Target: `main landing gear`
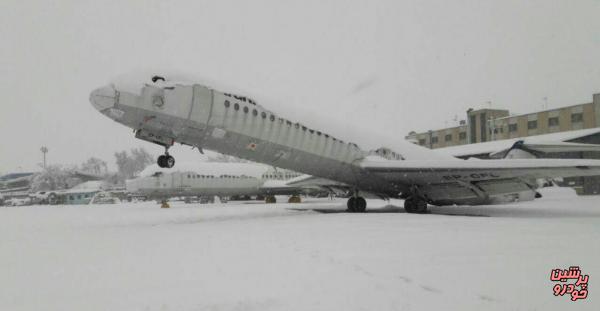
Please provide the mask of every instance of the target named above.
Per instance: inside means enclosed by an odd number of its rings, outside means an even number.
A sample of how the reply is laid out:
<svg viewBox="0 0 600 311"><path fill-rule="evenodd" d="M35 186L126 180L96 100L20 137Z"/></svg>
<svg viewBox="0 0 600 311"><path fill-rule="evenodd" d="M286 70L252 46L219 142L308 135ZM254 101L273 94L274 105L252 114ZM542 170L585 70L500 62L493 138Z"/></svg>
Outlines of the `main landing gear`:
<svg viewBox="0 0 600 311"><path fill-rule="evenodd" d="M301 203L301 197L298 195L293 195L289 197L288 202L289 203Z"/></svg>
<svg viewBox="0 0 600 311"><path fill-rule="evenodd" d="M410 197L406 199L405 198L404 205L405 211L408 213L418 213L422 214L427 212L427 209L428 205L426 201L416 197Z"/></svg>
<svg viewBox="0 0 600 311"><path fill-rule="evenodd" d="M158 166L162 168L170 168L174 167L175 163L175 161L174 157L170 156L168 152L168 148L166 148L165 153L165 154L158 157L157 162Z"/></svg>
<svg viewBox="0 0 600 311"><path fill-rule="evenodd" d="M366 211L366 205L367 205L366 201L363 197L355 196L357 197L353 196L348 199L347 204L347 211L352 213L356 212L358 213L362 213Z"/></svg>
<svg viewBox="0 0 600 311"><path fill-rule="evenodd" d="M267 195L265 198L265 203L269 204L273 204L277 202L276 197L273 195Z"/></svg>

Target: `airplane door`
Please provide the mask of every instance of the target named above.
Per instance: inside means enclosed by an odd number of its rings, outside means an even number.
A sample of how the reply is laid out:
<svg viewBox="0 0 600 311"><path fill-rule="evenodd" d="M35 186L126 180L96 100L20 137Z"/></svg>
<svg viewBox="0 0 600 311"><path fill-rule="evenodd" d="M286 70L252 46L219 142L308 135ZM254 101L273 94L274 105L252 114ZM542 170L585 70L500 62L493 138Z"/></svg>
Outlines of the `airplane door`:
<svg viewBox="0 0 600 311"><path fill-rule="evenodd" d="M174 137L177 138L185 131L187 122L189 118L192 106L193 96L193 87L185 85L177 85L174 87L170 87L164 88L163 93L164 103L160 108L161 112L169 115L175 117L170 127Z"/></svg>
<svg viewBox="0 0 600 311"><path fill-rule="evenodd" d="M205 134L205 130L210 119L212 111L213 99L213 91L206 87L199 85L194 85L193 90L193 96L191 108L189 113L185 135L190 141L199 141Z"/></svg>

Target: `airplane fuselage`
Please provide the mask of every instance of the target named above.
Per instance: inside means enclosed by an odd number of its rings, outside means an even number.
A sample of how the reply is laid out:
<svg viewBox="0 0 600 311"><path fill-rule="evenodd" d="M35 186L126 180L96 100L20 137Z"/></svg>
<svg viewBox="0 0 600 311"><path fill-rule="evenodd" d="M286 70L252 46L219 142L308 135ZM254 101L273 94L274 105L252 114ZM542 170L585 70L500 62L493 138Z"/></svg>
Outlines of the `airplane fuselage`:
<svg viewBox="0 0 600 311"><path fill-rule="evenodd" d="M102 103L101 96L107 97L106 107L95 107L109 117L136 130L136 137L162 145L169 146L175 142L212 150L246 159L308 174L345 182L365 191L377 190L377 193L385 193L390 196L394 196L406 189L407 185L393 183L362 170L358 164L367 154L355 144L343 141L332 136L280 117L265 109L250 99L220 92L197 84L176 84L172 86L156 86L147 84L136 94L104 88L94 91L91 96L96 96L96 103ZM110 93L114 93L114 98L110 98Z"/></svg>

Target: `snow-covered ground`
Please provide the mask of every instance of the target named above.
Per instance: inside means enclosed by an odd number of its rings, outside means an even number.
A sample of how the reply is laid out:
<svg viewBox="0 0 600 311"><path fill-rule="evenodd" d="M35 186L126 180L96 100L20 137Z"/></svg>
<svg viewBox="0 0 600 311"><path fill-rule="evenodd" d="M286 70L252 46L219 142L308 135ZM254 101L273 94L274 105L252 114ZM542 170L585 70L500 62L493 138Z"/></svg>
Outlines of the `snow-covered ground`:
<svg viewBox="0 0 600 311"><path fill-rule="evenodd" d="M576 197L570 191L553 189L540 200L509 205L470 207L433 207L428 215L406 214L400 207L403 202L369 200L370 211L365 214L344 213L344 200L313 199L301 204L281 204L269 205L253 202L202 205L174 203L170 209L160 209L156 203L145 203L96 206L44 206L0 208L0 310L489 310L600 310L600 290L594 285L600 271L600 197ZM566 297L554 297L549 276L552 268L566 268L579 264L584 274L590 275L588 299L572 302Z"/></svg>

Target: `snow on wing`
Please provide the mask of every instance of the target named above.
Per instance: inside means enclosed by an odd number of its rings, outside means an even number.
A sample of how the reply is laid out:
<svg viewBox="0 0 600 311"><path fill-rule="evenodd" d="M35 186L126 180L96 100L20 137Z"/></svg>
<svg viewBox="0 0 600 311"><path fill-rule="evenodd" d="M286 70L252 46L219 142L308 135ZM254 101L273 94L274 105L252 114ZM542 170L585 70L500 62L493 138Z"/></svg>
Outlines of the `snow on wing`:
<svg viewBox="0 0 600 311"><path fill-rule="evenodd" d="M360 164L363 169L384 179L394 184L403 185L413 185L411 191L435 205L465 204L491 204L515 201L531 200L535 197L536 179L582 176L591 176L600 175L600 160L530 159L525 160L496 160L474 161L364 161Z"/></svg>

